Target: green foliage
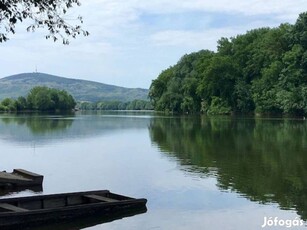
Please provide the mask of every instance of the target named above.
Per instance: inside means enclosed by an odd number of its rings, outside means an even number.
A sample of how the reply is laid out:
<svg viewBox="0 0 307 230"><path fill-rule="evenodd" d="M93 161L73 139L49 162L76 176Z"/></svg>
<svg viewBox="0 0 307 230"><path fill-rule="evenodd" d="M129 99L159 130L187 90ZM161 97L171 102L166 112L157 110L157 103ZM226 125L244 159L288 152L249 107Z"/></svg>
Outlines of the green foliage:
<svg viewBox="0 0 307 230"><path fill-rule="evenodd" d="M25 97L20 96L20 97L17 98L16 103L17 110L22 111L20 110L25 110L27 107L27 101Z"/></svg>
<svg viewBox="0 0 307 230"><path fill-rule="evenodd" d="M295 43L300 44L306 51L307 45L307 12L305 12L300 14L298 19L297 20L295 26L294 24L293 34L292 32L294 42L292 43Z"/></svg>
<svg viewBox="0 0 307 230"><path fill-rule="evenodd" d="M76 107L81 110L154 110L150 101L138 100L134 100L130 102L112 101L103 101L95 103L87 102L79 102Z"/></svg>
<svg viewBox="0 0 307 230"><path fill-rule="evenodd" d="M6 99L2 100L0 107L0 111L16 111L17 109L17 107L14 99L8 98L4 98Z"/></svg>
<svg viewBox="0 0 307 230"><path fill-rule="evenodd" d="M214 54L213 52L207 50L203 50L198 52L183 56L175 66L170 67L162 72L157 79L152 82L149 92L149 96L155 109L156 110L177 113L196 113L201 110L202 93L202 89L199 85L203 73Z"/></svg>
<svg viewBox="0 0 307 230"><path fill-rule="evenodd" d="M278 113L282 112L279 105L277 100L277 96L278 88L276 83L279 81L279 76L283 66L282 62L276 61L271 63L271 65L266 68L262 68L261 78L254 79L251 86L252 90L253 98L256 108L256 113Z"/></svg>
<svg viewBox="0 0 307 230"><path fill-rule="evenodd" d="M235 83L233 95L234 97L234 102L236 107L235 110L236 111L243 113L247 113L254 110L255 107L254 102L252 98L251 85L242 80L237 80L237 82Z"/></svg>
<svg viewBox="0 0 307 230"><path fill-rule="evenodd" d="M54 111L58 110L60 111L67 110L71 110L75 108L76 103L72 96L63 90L52 89L52 88L38 86L33 88L28 95L27 98L23 97L19 97L15 100L16 99L7 98L3 100L0 105L0 111L21 111L25 110L46 111Z"/></svg>
<svg viewBox="0 0 307 230"><path fill-rule="evenodd" d="M215 96L213 96L211 102L211 104L208 110L207 111L208 114L213 115L223 115L230 114L231 112L231 108L227 103L227 102L220 98Z"/></svg>
<svg viewBox="0 0 307 230"><path fill-rule="evenodd" d="M176 64L163 71L151 84L149 95L155 110L179 113L211 113L215 114L226 113L249 113L254 112L272 114L283 114L302 115L306 114L307 60L307 12L300 14L295 25L283 24L276 28L262 28L249 31L245 34L230 38L221 38L218 42L218 49L216 53L206 50L184 55Z"/></svg>
<svg viewBox="0 0 307 230"><path fill-rule="evenodd" d="M201 95L204 100L211 101L213 97L219 97L225 101L230 105L234 105L234 101L233 94L235 82L236 77L239 75L231 58L227 56L215 55L211 60L210 64L207 67L203 74L203 77L200 83L200 87L201 87L200 91Z"/></svg>
<svg viewBox="0 0 307 230"><path fill-rule="evenodd" d="M54 89L42 86L38 86L33 88L30 92L27 97L27 101L29 108L36 110L43 111L65 110L70 110L74 108L76 104L72 96L67 93L66 91Z"/></svg>

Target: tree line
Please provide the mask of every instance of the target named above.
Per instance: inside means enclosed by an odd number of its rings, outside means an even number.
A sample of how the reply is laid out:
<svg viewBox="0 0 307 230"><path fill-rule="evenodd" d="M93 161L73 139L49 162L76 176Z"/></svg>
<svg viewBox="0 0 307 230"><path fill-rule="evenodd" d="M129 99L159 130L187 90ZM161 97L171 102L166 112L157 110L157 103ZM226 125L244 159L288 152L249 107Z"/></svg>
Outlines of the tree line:
<svg viewBox="0 0 307 230"><path fill-rule="evenodd" d="M16 99L10 98L6 98L1 101L0 106L0 111L24 111L28 110L33 111L58 111L71 110L75 108L76 103L73 97L67 91L50 88L43 86L38 86L31 89L29 93L26 97L21 96Z"/></svg>
<svg viewBox="0 0 307 230"><path fill-rule="evenodd" d="M76 107L81 110L153 110L153 107L150 101L140 100L134 100L129 102L113 101L102 101L93 103L91 102L78 102Z"/></svg>
<svg viewBox="0 0 307 230"><path fill-rule="evenodd" d="M220 114L243 113L280 114L303 115L307 113L307 11L300 14L294 25L286 23L276 28L260 28L249 31L244 34L229 38L221 38L218 42L217 52L205 50L185 55L174 65L163 71L151 84L149 95L155 110L179 113L197 113Z"/></svg>

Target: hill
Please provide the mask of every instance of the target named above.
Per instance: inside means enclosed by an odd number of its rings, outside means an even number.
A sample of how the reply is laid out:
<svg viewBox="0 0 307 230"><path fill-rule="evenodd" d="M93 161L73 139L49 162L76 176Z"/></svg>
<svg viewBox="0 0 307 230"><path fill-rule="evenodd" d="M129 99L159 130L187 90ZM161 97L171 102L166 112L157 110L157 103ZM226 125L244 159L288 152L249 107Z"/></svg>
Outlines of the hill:
<svg viewBox="0 0 307 230"><path fill-rule="evenodd" d="M65 90L72 94L77 101L88 101L92 102L101 101L110 101L114 100L126 102L127 101L131 101L137 99L147 100L148 90L139 88L128 88L115 86L92 81L73 79L51 75L43 73L23 73L19 74L10 76L0 79L0 100L1 100L7 97L13 98L17 98L19 96L26 96L31 88L35 86L45 86L58 89Z"/></svg>

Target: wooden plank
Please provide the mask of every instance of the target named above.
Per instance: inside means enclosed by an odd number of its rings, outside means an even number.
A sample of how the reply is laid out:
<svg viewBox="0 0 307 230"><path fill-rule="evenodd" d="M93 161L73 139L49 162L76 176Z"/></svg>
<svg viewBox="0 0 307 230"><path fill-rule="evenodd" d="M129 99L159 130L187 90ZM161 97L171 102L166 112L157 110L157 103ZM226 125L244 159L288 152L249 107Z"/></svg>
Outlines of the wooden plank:
<svg viewBox="0 0 307 230"><path fill-rule="evenodd" d="M95 194L91 195L84 195L84 197L97 200L100 201L107 202L111 202L118 201L118 200L110 198L97 195L93 195Z"/></svg>
<svg viewBox="0 0 307 230"><path fill-rule="evenodd" d="M4 186L4 187L12 185L15 186L28 186L41 185L43 181L43 176L38 174L34 173L21 169L13 169L15 170L11 173L5 172L0 172L0 186Z"/></svg>
<svg viewBox="0 0 307 230"><path fill-rule="evenodd" d="M13 173L19 175L23 176L24 177L32 180L33 182L33 184L42 184L43 180L44 177L42 175L27 171L28 170L20 169L14 169Z"/></svg>
<svg viewBox="0 0 307 230"><path fill-rule="evenodd" d="M26 178L19 175L13 174L12 173L0 172L0 180L4 180L11 181L9 180L16 181L14 180L27 181L31 181L31 179Z"/></svg>
<svg viewBox="0 0 307 230"><path fill-rule="evenodd" d="M0 208L2 208L10 211L19 212L30 211L27 209L22 208L6 203L0 203Z"/></svg>
<svg viewBox="0 0 307 230"><path fill-rule="evenodd" d="M44 199L44 203L43 205L45 209L53 208L64 207L66 206L66 197L60 197L56 198L57 197L53 198Z"/></svg>
<svg viewBox="0 0 307 230"><path fill-rule="evenodd" d="M14 169L14 171L12 172L19 174L21 174L25 176L36 177L43 177L42 175L31 172L23 169Z"/></svg>

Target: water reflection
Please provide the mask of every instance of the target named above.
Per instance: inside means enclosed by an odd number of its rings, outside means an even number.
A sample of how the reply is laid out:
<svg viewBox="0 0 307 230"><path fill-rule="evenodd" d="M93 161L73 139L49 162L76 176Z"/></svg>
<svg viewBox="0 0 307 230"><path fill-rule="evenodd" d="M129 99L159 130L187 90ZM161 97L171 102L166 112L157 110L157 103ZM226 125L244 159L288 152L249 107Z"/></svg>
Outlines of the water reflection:
<svg viewBox="0 0 307 230"><path fill-rule="evenodd" d="M17 167L24 168L45 175L44 193L56 193L100 189L110 189L137 197L146 197L149 201L149 213L143 215L93 227L93 229L144 229L144 223L148 228L173 229L200 229L204 226L209 229L257 229L262 224L264 214L271 213L285 219L296 217L293 211L280 211L276 204L285 209L294 209L306 220L306 184L307 123L302 121L280 120L264 120L244 119L234 120L227 118L212 119L202 118L156 117L152 114L124 114L120 113L110 114L99 113L95 114L77 114L73 116L45 115L31 121L32 125L41 129L40 133L34 131L22 121L26 117L0 115L0 141L1 169L10 170ZM62 120L66 125L58 125L58 129L51 125L44 125L49 120ZM60 229L62 225L54 227L46 226L46 229ZM63 225L62 229L75 229L70 226ZM29 195L22 192L11 196ZM263 206L256 203L274 204ZM16 117L9 121L8 117ZM246 196L249 200L238 196ZM32 147L39 146L36 150ZM228 193L220 191L232 191Z"/></svg>
<svg viewBox="0 0 307 230"><path fill-rule="evenodd" d="M60 140L65 137L65 134L68 133L71 128L74 121L74 115L22 115L8 115L2 114L0 117L0 140L16 143L19 145L27 144L36 145L36 144L41 145L51 142Z"/></svg>
<svg viewBox="0 0 307 230"><path fill-rule="evenodd" d="M67 139L84 138L92 137L106 133L117 132L127 129L140 129L147 128L149 121L148 116L139 113L138 116L126 114L122 115L111 113L86 113L80 112L80 113L64 115L45 115L41 114L31 115L27 114L23 115L6 115L4 114L0 115L0 139L11 142L16 142L20 144L34 143L38 145L44 145L53 142L58 141L62 142Z"/></svg>
<svg viewBox="0 0 307 230"><path fill-rule="evenodd" d="M278 203L282 209L295 209L302 219L307 220L307 123L299 120L283 120L239 119L221 118L210 119L205 117L195 118L153 118L149 129L152 141L161 151L179 161L183 169L204 176L215 175L218 181L218 185L221 190L231 190L239 193L253 201L264 203Z"/></svg>
<svg viewBox="0 0 307 230"><path fill-rule="evenodd" d="M97 215L85 217L80 217L77 219L63 221L58 221L50 223L41 224L37 226L29 226L27 227L23 226L19 228L15 226L14 227L14 230L68 230L78 230L110 222L128 217L130 217L148 212L146 208L142 208L142 209L126 211L118 211L118 212L111 215L105 214L101 215ZM13 229L9 228L5 228L4 230L13 230Z"/></svg>
<svg viewBox="0 0 307 230"><path fill-rule="evenodd" d="M29 115L25 116L1 117L1 121L6 125L17 124L17 126L25 126L30 130L33 135L42 135L49 132L53 132L62 131L67 129L72 126L73 121L72 117L66 117L71 119L63 119L63 116L50 116L46 117L38 116L27 116Z"/></svg>

